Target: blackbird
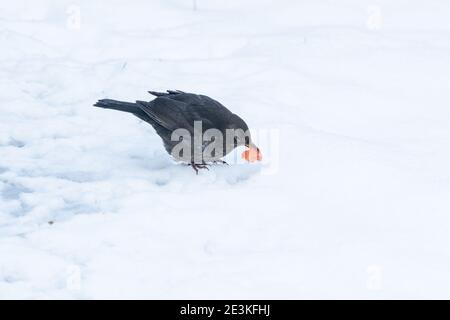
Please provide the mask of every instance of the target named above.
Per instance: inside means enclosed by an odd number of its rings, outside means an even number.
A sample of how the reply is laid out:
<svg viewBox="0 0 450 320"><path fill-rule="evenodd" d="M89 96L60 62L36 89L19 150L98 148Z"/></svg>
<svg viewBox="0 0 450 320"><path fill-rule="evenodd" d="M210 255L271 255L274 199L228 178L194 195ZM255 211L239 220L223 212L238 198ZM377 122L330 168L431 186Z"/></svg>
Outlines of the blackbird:
<svg viewBox="0 0 450 320"><path fill-rule="evenodd" d="M260 150L252 141L248 126L242 119L217 101L207 96L174 90L167 90L167 92L148 92L157 98L151 101L136 101L135 103L106 99L99 100L94 106L127 112L132 114L151 125L162 139L166 151L177 160L184 162L191 166L198 175L198 169L208 169L208 165L212 163L226 163L220 159L240 145L250 148L242 153L242 157L249 162L260 161L262 157Z"/></svg>

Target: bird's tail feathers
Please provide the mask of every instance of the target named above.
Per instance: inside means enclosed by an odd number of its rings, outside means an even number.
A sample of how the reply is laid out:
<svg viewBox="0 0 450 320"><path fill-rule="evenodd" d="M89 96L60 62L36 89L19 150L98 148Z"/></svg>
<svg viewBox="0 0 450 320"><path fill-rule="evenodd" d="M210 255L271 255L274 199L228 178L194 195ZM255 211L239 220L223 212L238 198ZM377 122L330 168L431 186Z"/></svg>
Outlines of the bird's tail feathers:
<svg viewBox="0 0 450 320"><path fill-rule="evenodd" d="M109 99L102 99L95 103L94 106L108 109L112 109L135 114L140 112L140 110L139 106L135 103L125 102Z"/></svg>

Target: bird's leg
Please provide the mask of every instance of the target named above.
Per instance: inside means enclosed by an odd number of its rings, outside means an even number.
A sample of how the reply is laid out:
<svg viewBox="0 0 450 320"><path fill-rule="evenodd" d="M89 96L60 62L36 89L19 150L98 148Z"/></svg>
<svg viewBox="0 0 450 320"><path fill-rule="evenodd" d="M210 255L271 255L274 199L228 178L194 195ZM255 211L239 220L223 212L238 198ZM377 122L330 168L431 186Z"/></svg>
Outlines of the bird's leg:
<svg viewBox="0 0 450 320"><path fill-rule="evenodd" d="M198 169L195 164L196 163L191 162L193 163L189 164L195 171L196 173L197 176L198 174Z"/></svg>

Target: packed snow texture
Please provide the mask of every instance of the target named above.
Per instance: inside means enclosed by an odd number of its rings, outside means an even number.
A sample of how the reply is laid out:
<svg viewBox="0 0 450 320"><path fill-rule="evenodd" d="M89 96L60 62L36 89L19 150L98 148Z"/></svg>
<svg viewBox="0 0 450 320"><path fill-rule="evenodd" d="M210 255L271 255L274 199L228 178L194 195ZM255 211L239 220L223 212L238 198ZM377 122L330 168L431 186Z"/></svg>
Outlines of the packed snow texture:
<svg viewBox="0 0 450 320"><path fill-rule="evenodd" d="M137 298L450 298L450 2L446 0L423 1L417 0L319 0L254 0L86 1L17 0L3 3L0 8L0 219L0 298L59 298L70 299ZM101 97L128 101L152 99L146 90L176 89L210 95L244 118L255 133L263 129L272 133L261 144L265 162L258 164L217 165L196 175L192 169L172 161L151 126L128 114L91 107Z"/></svg>

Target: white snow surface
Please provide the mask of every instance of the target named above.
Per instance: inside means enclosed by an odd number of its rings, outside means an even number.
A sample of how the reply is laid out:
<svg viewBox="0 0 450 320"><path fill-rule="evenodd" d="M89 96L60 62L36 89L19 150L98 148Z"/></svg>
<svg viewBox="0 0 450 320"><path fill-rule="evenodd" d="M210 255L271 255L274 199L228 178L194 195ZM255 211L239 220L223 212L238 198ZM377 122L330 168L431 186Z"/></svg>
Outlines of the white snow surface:
<svg viewBox="0 0 450 320"><path fill-rule="evenodd" d="M196 0L170 0L88 1L14 0L0 5L0 299L65 299L184 299L450 298L450 2L446 0L339 0ZM264 128L278 133L279 143L262 149L266 164L217 165L196 175L192 169L172 161L152 127L129 114L91 107L98 99L109 98L130 101L152 99L146 90L176 89L205 94L216 99L244 118L254 132Z"/></svg>

